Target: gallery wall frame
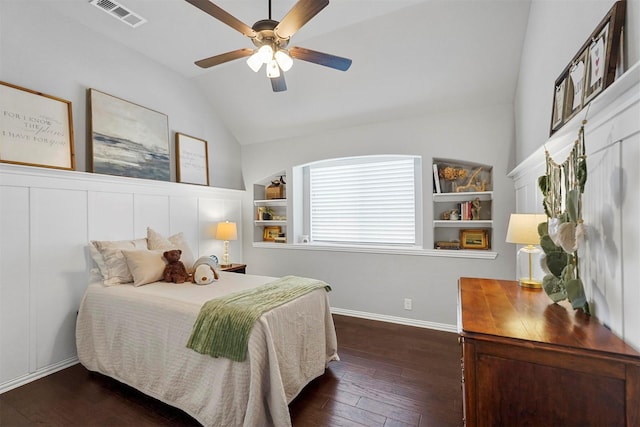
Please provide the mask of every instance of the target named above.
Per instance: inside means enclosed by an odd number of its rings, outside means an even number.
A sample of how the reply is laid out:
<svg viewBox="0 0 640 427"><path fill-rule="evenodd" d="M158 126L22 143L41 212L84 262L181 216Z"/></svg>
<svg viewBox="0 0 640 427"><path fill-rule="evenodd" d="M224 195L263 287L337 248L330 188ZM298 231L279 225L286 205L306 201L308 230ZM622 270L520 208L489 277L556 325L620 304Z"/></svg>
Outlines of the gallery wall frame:
<svg viewBox="0 0 640 427"><path fill-rule="evenodd" d="M176 176L177 182L204 185L209 186L208 149L208 144L206 140L187 135L176 131L175 137L176 153Z"/></svg>
<svg viewBox="0 0 640 427"><path fill-rule="evenodd" d="M75 170L74 137L72 115L72 105L70 101L5 82L0 81L0 162L69 170Z"/></svg>
<svg viewBox="0 0 640 427"><path fill-rule="evenodd" d="M91 88L88 91L88 99L90 122L90 138L91 142L90 159L92 172L97 173L163 181L170 181L170 158L168 116L156 111Z"/></svg>
<svg viewBox="0 0 640 427"><path fill-rule="evenodd" d="M550 132L551 136L584 108L604 90L615 81L616 77L622 74L624 67L624 32L626 8L626 0L618 0L612 7L555 81Z"/></svg>

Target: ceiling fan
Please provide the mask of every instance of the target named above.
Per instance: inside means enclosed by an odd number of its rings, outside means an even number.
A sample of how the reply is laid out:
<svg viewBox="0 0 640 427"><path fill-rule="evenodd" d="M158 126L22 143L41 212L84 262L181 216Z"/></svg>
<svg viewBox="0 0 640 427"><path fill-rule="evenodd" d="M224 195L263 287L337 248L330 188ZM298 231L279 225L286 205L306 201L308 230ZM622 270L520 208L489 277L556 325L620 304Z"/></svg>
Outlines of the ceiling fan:
<svg viewBox="0 0 640 427"><path fill-rule="evenodd" d="M201 10L250 38L256 49L243 48L196 61L195 64L203 68L207 68L244 57L248 57L247 64L256 72L261 68L262 64L266 64L266 72L271 81L273 92L281 92L287 89L283 71L287 71L292 67L293 58L321 65L346 72L352 63L351 59L341 57L295 46L287 48L291 37L305 24L329 4L329 0L300 0L294 5L280 22L271 19L271 0L269 0L269 19L259 20L250 27L208 0L185 0Z"/></svg>

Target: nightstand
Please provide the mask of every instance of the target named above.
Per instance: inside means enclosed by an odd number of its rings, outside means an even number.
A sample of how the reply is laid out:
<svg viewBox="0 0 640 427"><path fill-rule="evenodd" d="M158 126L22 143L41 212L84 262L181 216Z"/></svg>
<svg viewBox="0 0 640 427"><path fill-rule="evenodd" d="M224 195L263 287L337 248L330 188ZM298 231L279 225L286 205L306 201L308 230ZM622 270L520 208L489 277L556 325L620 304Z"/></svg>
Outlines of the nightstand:
<svg viewBox="0 0 640 427"><path fill-rule="evenodd" d="M222 271L239 273L244 274L246 273L246 264L231 264L230 266L226 267L221 267Z"/></svg>

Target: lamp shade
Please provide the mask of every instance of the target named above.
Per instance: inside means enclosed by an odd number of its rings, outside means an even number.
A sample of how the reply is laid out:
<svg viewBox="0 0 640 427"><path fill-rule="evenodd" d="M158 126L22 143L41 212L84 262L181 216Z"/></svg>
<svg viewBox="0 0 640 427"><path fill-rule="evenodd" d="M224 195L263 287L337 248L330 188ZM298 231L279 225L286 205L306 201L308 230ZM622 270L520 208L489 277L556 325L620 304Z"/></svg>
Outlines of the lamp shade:
<svg viewBox="0 0 640 427"><path fill-rule="evenodd" d="M545 214L511 214L506 237L506 242L525 245L538 245L540 240L537 229L539 223L546 222L547 218Z"/></svg>
<svg viewBox="0 0 640 427"><path fill-rule="evenodd" d="M220 222L217 226L215 238L218 240L226 240L224 241L233 240L237 240L237 227L235 222L224 221L226 222Z"/></svg>

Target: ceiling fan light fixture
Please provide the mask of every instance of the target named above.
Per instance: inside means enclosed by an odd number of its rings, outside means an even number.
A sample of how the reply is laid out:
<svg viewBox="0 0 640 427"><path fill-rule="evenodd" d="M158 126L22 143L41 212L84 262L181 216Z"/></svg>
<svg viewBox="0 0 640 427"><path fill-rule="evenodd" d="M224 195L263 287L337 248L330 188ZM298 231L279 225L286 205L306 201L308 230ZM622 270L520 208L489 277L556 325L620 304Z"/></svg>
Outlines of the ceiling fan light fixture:
<svg viewBox="0 0 640 427"><path fill-rule="evenodd" d="M293 62L292 58L289 55L285 50L278 50L275 54L274 56L280 68L285 72L291 69Z"/></svg>
<svg viewBox="0 0 640 427"><path fill-rule="evenodd" d="M280 77L280 69L276 60L272 59L267 65L266 69L267 77L272 78L276 78Z"/></svg>
<svg viewBox="0 0 640 427"><path fill-rule="evenodd" d="M263 63L263 62L258 51L256 51L250 56L249 57L246 62L249 67L255 72L258 72L261 67Z"/></svg>
<svg viewBox="0 0 640 427"><path fill-rule="evenodd" d="M262 62L266 64L273 59L273 48L269 45L262 45L258 50L257 54Z"/></svg>

